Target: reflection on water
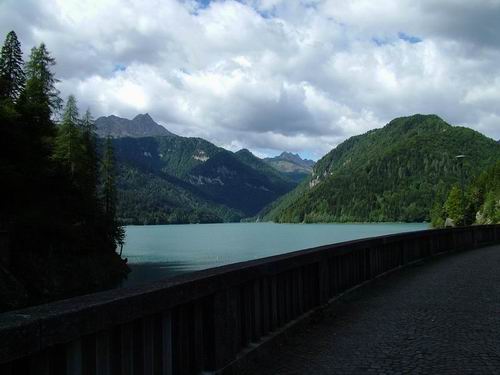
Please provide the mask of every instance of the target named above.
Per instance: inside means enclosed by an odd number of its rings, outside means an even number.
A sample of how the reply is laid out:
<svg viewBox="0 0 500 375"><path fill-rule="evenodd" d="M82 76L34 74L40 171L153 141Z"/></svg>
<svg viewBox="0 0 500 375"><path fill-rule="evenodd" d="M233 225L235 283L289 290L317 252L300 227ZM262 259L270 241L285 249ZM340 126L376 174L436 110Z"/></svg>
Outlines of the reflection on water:
<svg viewBox="0 0 500 375"><path fill-rule="evenodd" d="M127 258L132 271L121 286L129 286L158 280L189 272L237 262L255 259L321 245L387 234L427 229L428 224L401 224L397 223L381 224L307 224L234 223L226 224L178 225L142 226L126 226L126 244L123 250L123 256Z"/></svg>

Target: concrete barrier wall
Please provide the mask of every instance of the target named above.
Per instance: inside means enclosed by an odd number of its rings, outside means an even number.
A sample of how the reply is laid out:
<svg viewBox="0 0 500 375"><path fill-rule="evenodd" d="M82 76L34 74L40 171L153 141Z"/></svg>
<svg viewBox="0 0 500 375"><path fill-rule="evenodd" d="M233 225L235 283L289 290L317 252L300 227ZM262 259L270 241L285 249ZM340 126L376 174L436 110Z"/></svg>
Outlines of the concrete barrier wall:
<svg viewBox="0 0 500 375"><path fill-rule="evenodd" d="M7 231L2 231L0 228L0 263L4 265L4 266L8 266L10 263L10 252L8 235Z"/></svg>
<svg viewBox="0 0 500 375"><path fill-rule="evenodd" d="M66 300L0 315L0 374L192 374L221 371L252 344L323 305L342 292L391 270L437 254L480 247L500 242L500 225L490 225L406 233L346 242L205 270L134 288L117 289Z"/></svg>

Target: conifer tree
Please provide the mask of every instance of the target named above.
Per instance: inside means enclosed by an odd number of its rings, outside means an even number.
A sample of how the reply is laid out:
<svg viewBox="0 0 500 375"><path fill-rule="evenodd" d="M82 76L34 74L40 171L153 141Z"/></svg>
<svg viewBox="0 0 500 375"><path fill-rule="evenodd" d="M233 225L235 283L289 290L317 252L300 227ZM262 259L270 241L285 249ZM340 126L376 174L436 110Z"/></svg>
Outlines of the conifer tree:
<svg viewBox="0 0 500 375"><path fill-rule="evenodd" d="M97 198L96 189L98 182L98 161L96 145L96 141L97 137L95 131L96 127L90 111L88 108L81 122L82 142L84 149L84 153L82 162L85 173L84 180L84 187L88 196Z"/></svg>
<svg viewBox="0 0 500 375"><path fill-rule="evenodd" d="M104 153L102 163L103 192L103 197L104 209L106 216L111 217L115 216L116 208L116 189L115 182L114 159L114 152L112 144L111 137L108 136L106 140Z"/></svg>
<svg viewBox="0 0 500 375"><path fill-rule="evenodd" d="M0 98L9 98L13 103L17 100L23 89L25 84L25 75L23 69L23 63L21 45L14 31L10 31L7 35L0 54Z"/></svg>
<svg viewBox="0 0 500 375"><path fill-rule="evenodd" d="M68 98L64 111L62 122L56 137L53 158L59 161L67 167L72 177L74 177L82 154L81 150L82 146L79 125L78 110L75 97L71 94Z"/></svg>
<svg viewBox="0 0 500 375"><path fill-rule="evenodd" d="M114 154L111 137L109 135L106 140L104 153L102 163L103 193L103 202L104 210L107 226L107 231L111 236L111 241L116 245L122 246L124 242L124 231L122 226L118 222L116 218L117 195L116 182L116 176Z"/></svg>
<svg viewBox="0 0 500 375"><path fill-rule="evenodd" d="M38 47L33 47L28 61L25 68L26 80L26 86L20 97L21 106L29 106L28 114L39 123L46 124L50 122L52 115L61 109L62 105L62 101L59 96L59 92L54 85L59 81L55 77L52 69L55 64L55 60L46 48L44 42Z"/></svg>

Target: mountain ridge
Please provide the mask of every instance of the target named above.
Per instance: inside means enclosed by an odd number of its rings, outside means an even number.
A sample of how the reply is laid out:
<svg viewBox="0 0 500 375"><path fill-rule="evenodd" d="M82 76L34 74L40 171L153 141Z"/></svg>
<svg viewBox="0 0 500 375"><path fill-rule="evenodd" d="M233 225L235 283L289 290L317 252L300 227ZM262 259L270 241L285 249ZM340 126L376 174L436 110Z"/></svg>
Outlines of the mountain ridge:
<svg viewBox="0 0 500 375"><path fill-rule="evenodd" d="M262 212L264 219L280 222L385 221L428 221L432 202L460 178L460 167L455 158L459 153L468 155L464 167L464 174L467 181L500 157L500 148L497 142L469 128L450 125L436 115L417 115L393 119L385 126L348 139L332 150L316 163L310 178Z"/></svg>
<svg viewBox="0 0 500 375"><path fill-rule="evenodd" d="M118 210L119 215L125 223L144 224L238 221L243 218L254 215L268 204L295 187L296 183L247 150L234 153L217 146L201 138L166 135L142 137L116 137L112 140L119 171L118 184L120 198Z"/></svg>
<svg viewBox="0 0 500 375"><path fill-rule="evenodd" d="M307 159L303 159L297 154L292 153L284 151L279 155L274 157L270 157L262 159L265 162L277 170L283 173L293 180L298 183L302 181L305 178L310 175L315 164L315 162L311 160Z"/></svg>
<svg viewBox="0 0 500 375"><path fill-rule="evenodd" d="M109 136L113 138L131 137L135 138L153 136L170 136L175 137L176 135L172 133L164 127L154 121L148 113L143 114L138 114L131 120L114 115L98 117L95 122L97 135L102 138Z"/></svg>

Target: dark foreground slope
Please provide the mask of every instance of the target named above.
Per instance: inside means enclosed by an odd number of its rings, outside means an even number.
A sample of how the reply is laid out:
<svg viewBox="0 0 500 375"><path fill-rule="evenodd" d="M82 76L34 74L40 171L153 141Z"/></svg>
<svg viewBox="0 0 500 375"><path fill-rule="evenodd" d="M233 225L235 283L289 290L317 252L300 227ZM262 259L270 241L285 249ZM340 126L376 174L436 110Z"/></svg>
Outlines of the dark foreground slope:
<svg viewBox="0 0 500 375"><path fill-rule="evenodd" d="M338 146L320 160L314 168L311 178L265 211L264 219L280 222L293 222L370 221L374 222L389 221L427 221L430 217L430 211L436 196L446 194L450 187L460 181L460 165L455 156L461 154L467 155L464 164L464 178L466 182L500 158L500 145L493 140L468 128L451 126L436 115L414 115L393 120L383 128L370 131L363 135L352 137Z"/></svg>
<svg viewBox="0 0 500 375"><path fill-rule="evenodd" d="M0 202L0 311L32 305L94 291L120 281L130 270L115 250L123 243L123 232L115 217L114 175L111 148L106 148L106 158L99 160L97 153L91 112L79 117L75 96L67 97L62 114L58 111L63 103L54 84L58 81L52 72L55 61L43 43L32 48L28 61L23 63L20 43L14 31L10 31L1 50L0 65ZM98 189L99 180L104 181L104 189ZM55 123L54 118L59 118L60 122Z"/></svg>

